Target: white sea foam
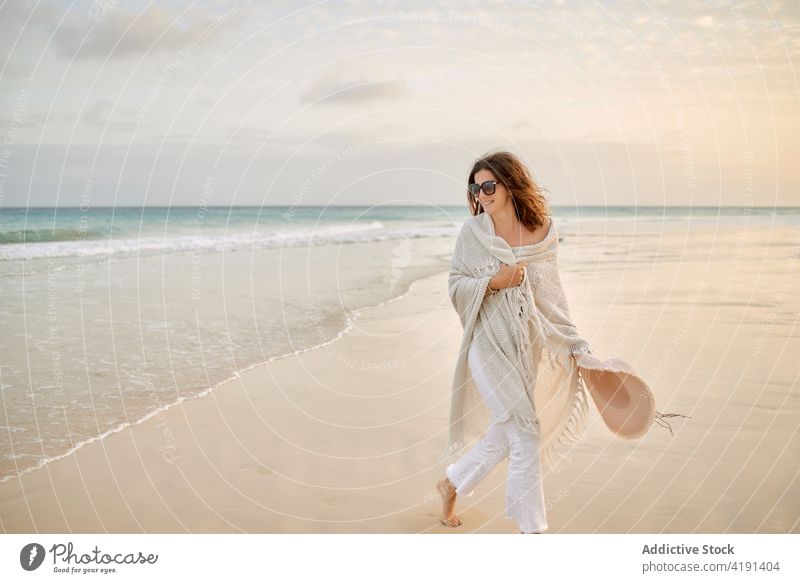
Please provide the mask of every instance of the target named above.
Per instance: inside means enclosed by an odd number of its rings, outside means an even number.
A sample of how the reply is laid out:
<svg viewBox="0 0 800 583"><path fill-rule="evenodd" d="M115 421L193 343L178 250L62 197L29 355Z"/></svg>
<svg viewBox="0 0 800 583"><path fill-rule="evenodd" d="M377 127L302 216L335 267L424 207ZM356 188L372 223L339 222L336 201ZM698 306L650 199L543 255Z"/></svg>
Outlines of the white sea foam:
<svg viewBox="0 0 800 583"><path fill-rule="evenodd" d="M232 251L251 248L258 249L320 245L335 243L359 243L395 239L452 236L458 233L458 225L443 224L438 226L387 228L380 220L371 222L320 226L307 226L296 229L284 229L268 232L261 230L256 231L207 234L185 234L158 236L150 235L134 238L103 239L5 244L0 246L0 260L10 261L28 259L64 257L96 257L170 254L175 253Z"/></svg>

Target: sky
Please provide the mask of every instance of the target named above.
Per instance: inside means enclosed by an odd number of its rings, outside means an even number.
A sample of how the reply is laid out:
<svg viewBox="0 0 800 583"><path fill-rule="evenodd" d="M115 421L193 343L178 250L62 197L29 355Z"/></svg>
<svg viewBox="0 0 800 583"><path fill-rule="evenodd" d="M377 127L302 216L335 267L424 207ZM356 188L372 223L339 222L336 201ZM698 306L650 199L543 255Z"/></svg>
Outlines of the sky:
<svg viewBox="0 0 800 583"><path fill-rule="evenodd" d="M730 206L800 206L800 87L797 68L800 51L800 3L779 1L481 2L203 2L47 1L7 0L0 5L0 209L5 206L280 205L466 204L466 182L474 159L489 151L510 150L525 162L553 205Z"/></svg>

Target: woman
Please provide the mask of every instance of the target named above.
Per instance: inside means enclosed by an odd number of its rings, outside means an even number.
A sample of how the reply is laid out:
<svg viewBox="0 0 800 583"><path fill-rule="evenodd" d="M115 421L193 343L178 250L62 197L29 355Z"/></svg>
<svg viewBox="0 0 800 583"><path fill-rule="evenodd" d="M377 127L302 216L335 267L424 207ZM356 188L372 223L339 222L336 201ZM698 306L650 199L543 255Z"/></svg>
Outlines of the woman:
<svg viewBox="0 0 800 583"><path fill-rule="evenodd" d="M443 501L442 524L456 528L462 523L454 513L457 494L471 496L474 488L502 459L509 457L505 517L515 519L520 533L540 533L548 529L542 481L541 459L551 463L556 443L576 443L588 408L589 389L608 427L622 438L643 436L655 417L654 402L648 387L626 362L618 359L598 360L572 323L558 272L558 236L544 197L525 166L510 152L496 152L477 159L468 178L468 198L472 216L459 232L449 278L449 295L465 330L452 390L449 443L445 453L451 455L461 450L467 439L487 430L467 453L446 467L446 477L436 484Z"/></svg>

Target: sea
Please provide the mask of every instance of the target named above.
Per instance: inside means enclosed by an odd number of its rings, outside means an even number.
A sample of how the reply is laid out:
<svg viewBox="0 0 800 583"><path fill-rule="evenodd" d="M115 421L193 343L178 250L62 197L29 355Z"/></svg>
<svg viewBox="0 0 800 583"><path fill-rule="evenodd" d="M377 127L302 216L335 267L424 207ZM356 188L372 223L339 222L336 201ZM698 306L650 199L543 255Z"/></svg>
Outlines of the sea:
<svg viewBox="0 0 800 583"><path fill-rule="evenodd" d="M87 444L141 422L182 401L201 397L248 369L280 357L317 348L349 333L363 308L389 302L406 294L415 281L448 270L456 235L469 214L466 206L430 206L0 208L0 481L5 481L64 457ZM800 224L800 208L724 207L578 207L551 208L567 257L566 268L596 276L598 265L619 266L635 261L646 266L665 259L692 261L717 244L722 253L734 250L743 228L756 232L767 246L774 231L784 233L787 254L797 247L792 235ZM765 262L780 271L789 256L760 254L755 245L738 260L760 270ZM706 239L692 239L691 225L703 226Z"/></svg>

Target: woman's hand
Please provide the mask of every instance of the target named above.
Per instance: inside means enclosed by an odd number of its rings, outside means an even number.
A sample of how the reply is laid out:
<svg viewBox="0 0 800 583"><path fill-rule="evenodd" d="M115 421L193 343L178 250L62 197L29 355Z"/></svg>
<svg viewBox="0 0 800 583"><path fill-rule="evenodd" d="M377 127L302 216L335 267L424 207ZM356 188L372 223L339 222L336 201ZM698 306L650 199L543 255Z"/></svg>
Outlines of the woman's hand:
<svg viewBox="0 0 800 583"><path fill-rule="evenodd" d="M521 262L512 267L501 262L499 272L491 279L490 284L491 288L496 290L520 285L524 281L525 269L527 262Z"/></svg>

